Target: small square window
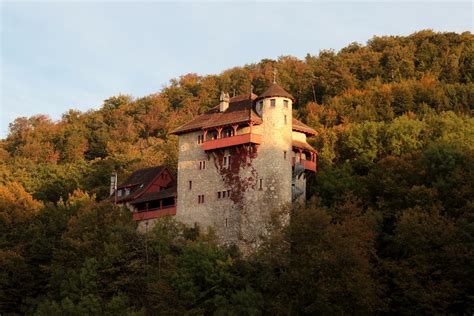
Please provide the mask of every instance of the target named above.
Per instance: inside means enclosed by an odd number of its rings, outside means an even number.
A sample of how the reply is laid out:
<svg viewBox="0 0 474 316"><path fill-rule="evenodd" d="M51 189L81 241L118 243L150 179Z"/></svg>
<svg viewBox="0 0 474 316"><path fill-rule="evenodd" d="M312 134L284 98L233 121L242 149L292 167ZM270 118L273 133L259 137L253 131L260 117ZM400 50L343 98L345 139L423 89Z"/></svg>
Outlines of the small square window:
<svg viewBox="0 0 474 316"><path fill-rule="evenodd" d="M260 179L259 182L259 188L260 190L263 189L263 179Z"/></svg>
<svg viewBox="0 0 474 316"><path fill-rule="evenodd" d="M276 99L271 99L270 102L271 107L275 107L276 105Z"/></svg>
<svg viewBox="0 0 474 316"><path fill-rule="evenodd" d="M287 115L284 115L284 124L287 125Z"/></svg>
<svg viewBox="0 0 474 316"><path fill-rule="evenodd" d="M219 192L221 191L217 192L217 196L219 200L221 197L221 192Z"/></svg>
<svg viewBox="0 0 474 316"><path fill-rule="evenodd" d="M284 151L284 158L286 161L287 157L287 151Z"/></svg>
<svg viewBox="0 0 474 316"><path fill-rule="evenodd" d="M225 198L226 196L226 191L222 191L222 197Z"/></svg>
<svg viewBox="0 0 474 316"><path fill-rule="evenodd" d="M192 181L189 181L189 190L193 189L192 188Z"/></svg>

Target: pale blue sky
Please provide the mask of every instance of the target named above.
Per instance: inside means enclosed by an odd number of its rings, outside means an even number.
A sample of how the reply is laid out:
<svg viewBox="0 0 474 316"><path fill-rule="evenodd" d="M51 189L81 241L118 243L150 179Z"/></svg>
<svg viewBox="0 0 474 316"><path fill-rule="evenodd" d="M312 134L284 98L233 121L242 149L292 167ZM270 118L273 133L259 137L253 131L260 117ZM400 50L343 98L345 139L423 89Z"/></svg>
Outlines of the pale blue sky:
<svg viewBox="0 0 474 316"><path fill-rule="evenodd" d="M60 118L62 113L72 108L80 110L97 109L107 97L122 93L138 97L157 92L171 79L190 72L201 74L217 74L228 68L256 62L264 58L275 59L282 55L292 55L302 59L307 53L316 54L322 49L339 49L354 41L364 43L374 35L405 35L427 28L437 31L473 31L473 2L354 2L180 2L176 3L147 1L135 2L49 1L51 2L0 1L1 68L0 99L0 138L5 137L10 123L17 117L44 113L55 119Z"/></svg>

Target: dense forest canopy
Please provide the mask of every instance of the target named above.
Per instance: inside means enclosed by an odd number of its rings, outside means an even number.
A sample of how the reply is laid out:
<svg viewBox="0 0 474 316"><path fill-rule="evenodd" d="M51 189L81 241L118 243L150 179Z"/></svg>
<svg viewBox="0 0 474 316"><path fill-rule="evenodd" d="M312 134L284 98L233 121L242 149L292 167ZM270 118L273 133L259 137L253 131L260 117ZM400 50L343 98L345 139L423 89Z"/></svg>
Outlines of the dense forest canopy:
<svg viewBox="0 0 474 316"><path fill-rule="evenodd" d="M286 56L226 70L218 75L203 76L188 74L173 80L158 93L139 98L125 95L113 96L104 101L100 109L86 112L70 110L56 123L44 115L18 118L10 124L9 134L0 145L0 314L76 315L89 314L264 314L434 314L439 313L470 314L474 313L474 212L474 118L474 36L470 33L437 33L427 30L407 36L374 37L365 45L353 43L337 52L328 49L301 59ZM175 171L177 162L177 137L169 134L174 128L217 104L220 92L247 93L252 88L257 95L272 81L274 68L278 74L278 83L295 97L294 115L319 133L310 142L319 152L317 174L309 179L308 190L310 201L291 210L277 210L271 232L258 252L243 259L235 248L225 249L216 245L212 232L183 226L169 219L162 220L153 231L145 235L137 233L129 213L103 200L108 195L109 175L116 169L122 179L138 168L163 164ZM291 225L279 225L279 212L292 212Z"/></svg>

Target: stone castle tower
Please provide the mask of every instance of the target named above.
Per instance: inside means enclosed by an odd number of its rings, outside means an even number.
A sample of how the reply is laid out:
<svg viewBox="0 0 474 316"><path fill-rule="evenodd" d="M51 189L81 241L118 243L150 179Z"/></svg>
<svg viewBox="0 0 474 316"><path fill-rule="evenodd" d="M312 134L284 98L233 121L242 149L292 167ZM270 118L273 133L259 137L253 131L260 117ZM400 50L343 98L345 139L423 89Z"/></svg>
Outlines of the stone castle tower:
<svg viewBox="0 0 474 316"><path fill-rule="evenodd" d="M251 94L238 95L232 98L222 92L219 105L178 128L173 132L179 136L179 148L176 219L188 225L198 224L202 227L212 226L222 243L238 245L245 253L258 245L270 218L271 210L290 205L296 201L305 199L306 175L316 171L316 150L306 142L306 137L315 135L315 131L292 117L292 109L294 98L274 82L265 92L258 96Z"/></svg>

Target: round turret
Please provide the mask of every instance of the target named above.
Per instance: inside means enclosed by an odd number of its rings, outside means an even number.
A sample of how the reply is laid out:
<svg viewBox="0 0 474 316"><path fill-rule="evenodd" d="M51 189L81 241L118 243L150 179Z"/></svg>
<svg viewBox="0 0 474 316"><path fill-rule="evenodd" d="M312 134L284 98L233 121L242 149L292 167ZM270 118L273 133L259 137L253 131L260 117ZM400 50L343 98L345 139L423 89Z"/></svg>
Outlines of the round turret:
<svg viewBox="0 0 474 316"><path fill-rule="evenodd" d="M280 122L286 125L291 125L292 109L292 104L294 100L293 96L287 92L281 87L277 84L273 83L260 95L256 98L255 102L255 109L258 115L268 122L272 121L276 126Z"/></svg>

